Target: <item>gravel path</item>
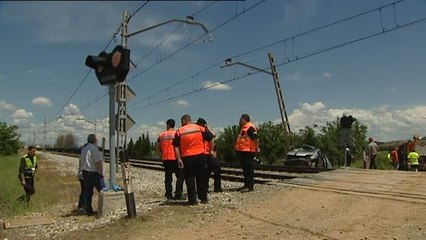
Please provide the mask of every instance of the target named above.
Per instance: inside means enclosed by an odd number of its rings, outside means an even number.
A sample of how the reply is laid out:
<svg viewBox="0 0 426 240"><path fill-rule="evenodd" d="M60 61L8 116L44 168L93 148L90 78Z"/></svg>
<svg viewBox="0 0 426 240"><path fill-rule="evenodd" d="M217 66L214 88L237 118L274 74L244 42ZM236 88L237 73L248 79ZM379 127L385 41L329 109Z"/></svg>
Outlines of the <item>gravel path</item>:
<svg viewBox="0 0 426 240"><path fill-rule="evenodd" d="M75 215L70 213L70 209L76 209L76 203L75 206L59 206L55 213L47 212L30 213L27 217L46 216L56 218L56 223L49 225L42 225L23 228L6 230L6 236L15 236L7 238L2 237L0 231L0 239L14 239L19 236L17 239L57 239L71 232L81 230L90 231L94 229L123 218L127 217L127 210L124 208L117 211L108 216L99 218ZM140 215L151 211L155 208L168 207L165 203L164 192L164 172L131 167L132 181L132 188L135 195L137 213ZM209 205L198 205L197 207L229 208L233 209L242 205L239 200L240 192L232 191L225 191L221 193L213 193L209 194ZM45 154L47 161L54 162L59 172L64 175L76 175L78 164L78 159L76 158L47 153ZM223 189L233 190L241 187L241 183L222 181ZM96 210L98 194L95 192L93 199L93 205ZM116 175L118 184L122 186L121 177L121 170ZM109 164L106 162L105 171L105 176L109 177ZM210 182L210 189L212 189L213 179ZM184 193L186 193L186 188L184 184Z"/></svg>

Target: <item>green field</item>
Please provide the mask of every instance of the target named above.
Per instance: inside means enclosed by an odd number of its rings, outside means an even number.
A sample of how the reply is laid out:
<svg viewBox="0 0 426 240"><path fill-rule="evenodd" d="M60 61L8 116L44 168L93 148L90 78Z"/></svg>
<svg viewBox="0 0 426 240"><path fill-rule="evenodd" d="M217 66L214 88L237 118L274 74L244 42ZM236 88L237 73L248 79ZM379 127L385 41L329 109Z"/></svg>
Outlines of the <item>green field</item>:
<svg viewBox="0 0 426 240"><path fill-rule="evenodd" d="M72 207L74 202L76 203L78 199L79 189L79 185L76 176L59 174L55 169L51 162L44 161L44 159L39 157L38 163L39 167L35 179L35 186L36 192L31 199L30 204L20 202L17 198L22 195L24 191L18 179L18 171L21 155L13 155L9 156L0 156L0 186L0 219L6 218L11 216L22 215L29 212L42 212L52 210L54 205L61 204L68 204Z"/></svg>

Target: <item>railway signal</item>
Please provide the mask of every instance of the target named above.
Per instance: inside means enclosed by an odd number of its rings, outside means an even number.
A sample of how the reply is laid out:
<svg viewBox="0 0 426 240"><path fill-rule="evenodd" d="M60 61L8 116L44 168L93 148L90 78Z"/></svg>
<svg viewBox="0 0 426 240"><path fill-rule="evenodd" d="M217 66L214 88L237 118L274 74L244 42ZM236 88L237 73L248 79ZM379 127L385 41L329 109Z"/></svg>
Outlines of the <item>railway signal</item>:
<svg viewBox="0 0 426 240"><path fill-rule="evenodd" d="M106 85L118 83L124 81L129 71L130 67L130 50L126 49L119 45L117 45L111 53L102 52L96 56L90 55L86 57L85 65L95 70L95 73L101 85Z"/></svg>

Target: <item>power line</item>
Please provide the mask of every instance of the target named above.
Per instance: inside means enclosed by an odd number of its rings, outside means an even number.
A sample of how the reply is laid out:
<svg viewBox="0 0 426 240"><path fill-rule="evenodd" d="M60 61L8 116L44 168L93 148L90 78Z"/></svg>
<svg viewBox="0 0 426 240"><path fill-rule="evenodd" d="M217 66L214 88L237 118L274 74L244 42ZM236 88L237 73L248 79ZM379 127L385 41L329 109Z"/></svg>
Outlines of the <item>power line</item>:
<svg viewBox="0 0 426 240"><path fill-rule="evenodd" d="M285 62L280 63L275 66L280 66L305 59L310 57L342 47L371 38L387 33L422 22L426 21L426 17L403 24L399 24L392 28L382 30L378 32L374 33L349 41L327 48L311 53L302 56L298 56L293 59L289 59ZM258 70L253 72L226 80L219 82L215 84L197 89L172 97L170 97L132 109L132 111L136 111L140 109L145 108L156 105L189 95L212 88L219 85L235 81L261 72L262 71ZM270 70L270 66L265 68L262 68L262 70Z"/></svg>
<svg viewBox="0 0 426 240"><path fill-rule="evenodd" d="M51 117L49 121L45 122L48 123L54 121L56 116L61 112L75 95L81 87L88 77L92 70L90 69L79 83L75 89L58 111ZM117 35L121 30L123 26L123 23L120 23L119 27L117 29L113 34L113 35L106 45L103 49L102 51L104 51L109 47L112 42L113 41L117 42L117 38L116 37ZM136 10L132 13L128 19L128 21L137 13L148 4L149 1L147 0ZM97 101L95 98L95 103L99 101L102 97L99 99L98 97ZM102 95L105 96L106 94Z"/></svg>
<svg viewBox="0 0 426 240"><path fill-rule="evenodd" d="M146 1L144 2L146 3L141 4L141 6L131 14L130 15L128 19L127 20L128 23L132 17L136 14L149 3L149 0L148 0Z"/></svg>
<svg viewBox="0 0 426 240"><path fill-rule="evenodd" d="M149 56L150 56L152 52L159 48L162 44L181 28L184 24L180 24L172 31L162 40L154 47L150 50L149 50L147 54L145 54L139 62L135 64L137 66L144 60ZM191 15L191 16L195 16L206 10L218 2L216 0L208 5L200 9Z"/></svg>
<svg viewBox="0 0 426 240"><path fill-rule="evenodd" d="M192 45L200 39L206 36L208 34L204 34L190 43L170 54L156 63L150 66L141 72L138 73L128 80L128 82L136 78L142 74L146 72L165 60L166 60L183 50ZM235 16L232 17L226 20L214 28L210 32L216 31L217 30L233 20L252 9L256 7L262 3L266 1L267 0L262 0L257 2L251 6ZM196 15L214 5L217 2L214 2L201 9L192 15ZM107 96L107 91L105 91L100 99L94 101L93 104L89 104L86 109L106 96ZM218 65L214 65L214 66L210 67L210 69L215 66L216 66Z"/></svg>
<svg viewBox="0 0 426 240"><path fill-rule="evenodd" d="M387 8L391 6L394 8L394 21L396 26L398 26L396 22L396 4L397 4L402 2L406 0L397 0L397 1L369 10L347 17L325 25L303 32L287 38L270 43L248 51L239 54L231 57L231 58L239 58L252 53L283 43L286 45L287 41L292 41L292 46L293 48L292 53L295 59L296 57L294 48L295 44L295 38L297 38L318 31L322 30L353 19L358 18L365 15L373 12L380 11L380 15L383 8ZM130 107L134 106L140 103L152 98L154 96L163 92L169 91L169 89L185 82L192 79L196 76L221 64L224 60L220 60L219 62L212 65L208 67L200 72L196 73L185 79L181 81L171 85L155 93L136 102L129 106ZM213 29L213 31L222 26L222 24ZM384 29L382 26L382 31Z"/></svg>
<svg viewBox="0 0 426 240"><path fill-rule="evenodd" d="M159 64L185 49L192 45L209 34L205 33L184 46L168 55L150 66L146 68L142 71L138 73L131 77L133 78L128 79L128 83L129 82L133 80L154 67ZM228 19L209 31L211 33L219 29L230 22L234 20L238 17L253 9L258 6L262 3L266 1L267 0L260 0L254 4L243 11Z"/></svg>

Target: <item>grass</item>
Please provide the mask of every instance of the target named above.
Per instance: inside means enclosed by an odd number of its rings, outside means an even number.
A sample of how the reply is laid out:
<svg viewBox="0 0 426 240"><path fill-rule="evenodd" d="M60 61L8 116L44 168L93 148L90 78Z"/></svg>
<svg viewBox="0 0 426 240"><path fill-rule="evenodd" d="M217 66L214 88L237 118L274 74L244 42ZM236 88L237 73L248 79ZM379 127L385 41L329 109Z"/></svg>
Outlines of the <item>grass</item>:
<svg viewBox="0 0 426 240"><path fill-rule="evenodd" d="M376 163L377 169L386 170L390 170L394 169L392 164L390 164L388 158L387 160L387 155L388 151L379 151L376 158ZM357 160L355 160L351 165L351 167L358 168L363 168L363 160L359 159Z"/></svg>
<svg viewBox="0 0 426 240"><path fill-rule="evenodd" d="M76 176L62 174L58 172L53 163L47 161L38 155L38 171L35 177L35 193L32 197L28 205L16 199L24 193L23 187L20 184L18 177L18 171L21 155L16 154L9 156L0 156L0 187L0 218L4 218L18 215L22 215L31 212L39 212L54 211L57 206L65 204L72 206L78 201L78 195L80 190L79 183Z"/></svg>

